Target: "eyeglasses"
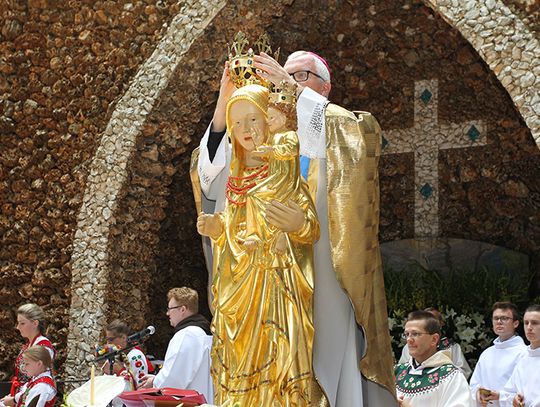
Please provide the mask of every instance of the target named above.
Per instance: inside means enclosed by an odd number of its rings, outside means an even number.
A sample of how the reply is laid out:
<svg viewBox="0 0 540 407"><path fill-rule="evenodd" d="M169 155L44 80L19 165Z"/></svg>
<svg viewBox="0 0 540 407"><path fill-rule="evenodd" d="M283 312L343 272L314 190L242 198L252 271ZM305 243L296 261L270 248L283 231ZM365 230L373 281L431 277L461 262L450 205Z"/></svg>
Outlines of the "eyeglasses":
<svg viewBox="0 0 540 407"><path fill-rule="evenodd" d="M311 71L307 70L302 70L290 74L293 78L298 83L307 81L309 79L309 75L311 74L315 76L324 81L326 81L321 76Z"/></svg>
<svg viewBox="0 0 540 407"><path fill-rule="evenodd" d="M432 334L424 332L405 332L401 334L402 339L406 339L410 338L412 339L416 339L422 335L432 335Z"/></svg>
<svg viewBox="0 0 540 407"><path fill-rule="evenodd" d="M167 308L167 312L171 310L183 307L183 305L178 305L180 306L168 307Z"/></svg>
<svg viewBox="0 0 540 407"><path fill-rule="evenodd" d="M492 318L493 323L494 322L501 322L505 323L513 319L512 317L504 316L496 316Z"/></svg>

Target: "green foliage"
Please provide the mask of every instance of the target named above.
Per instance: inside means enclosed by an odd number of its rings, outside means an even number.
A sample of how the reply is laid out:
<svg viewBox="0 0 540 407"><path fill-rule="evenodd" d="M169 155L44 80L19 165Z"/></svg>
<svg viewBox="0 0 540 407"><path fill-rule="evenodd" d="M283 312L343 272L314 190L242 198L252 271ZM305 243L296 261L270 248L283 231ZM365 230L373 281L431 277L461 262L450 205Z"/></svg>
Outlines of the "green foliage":
<svg viewBox="0 0 540 407"><path fill-rule="evenodd" d="M458 312L469 313L474 311L489 314L493 303L504 300L513 302L522 309L529 303L528 292L532 277L528 269L515 270L511 272L507 270L489 270L484 267L473 270L456 269L445 272L427 269L417 264L402 270L385 269L384 274L388 307L390 311L399 310L409 311L415 309L423 309L431 306L452 308Z"/></svg>

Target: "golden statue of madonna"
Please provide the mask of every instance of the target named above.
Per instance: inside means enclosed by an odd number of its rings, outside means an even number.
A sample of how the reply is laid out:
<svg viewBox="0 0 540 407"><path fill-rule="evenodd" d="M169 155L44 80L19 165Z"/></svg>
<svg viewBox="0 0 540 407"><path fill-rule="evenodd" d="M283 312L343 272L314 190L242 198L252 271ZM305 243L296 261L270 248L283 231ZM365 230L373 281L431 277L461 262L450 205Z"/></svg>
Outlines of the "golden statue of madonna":
<svg viewBox="0 0 540 407"><path fill-rule="evenodd" d="M314 379L312 369L313 327L312 303L313 291L313 243L319 238L319 225L315 209L306 184L300 177L298 140L296 134L296 113L293 98L281 95L269 102L269 90L258 85L249 85L236 90L227 105L226 118L232 145L229 177L226 189L225 211L213 215L201 214L196 225L202 235L211 236L213 243L213 279L212 286L214 315L212 323L214 338L212 353L212 372L216 392L215 403L220 405L227 401L242 406L310 406ZM304 211L304 225L297 233L285 233L272 226L265 218L265 207L272 200L299 205Z"/></svg>

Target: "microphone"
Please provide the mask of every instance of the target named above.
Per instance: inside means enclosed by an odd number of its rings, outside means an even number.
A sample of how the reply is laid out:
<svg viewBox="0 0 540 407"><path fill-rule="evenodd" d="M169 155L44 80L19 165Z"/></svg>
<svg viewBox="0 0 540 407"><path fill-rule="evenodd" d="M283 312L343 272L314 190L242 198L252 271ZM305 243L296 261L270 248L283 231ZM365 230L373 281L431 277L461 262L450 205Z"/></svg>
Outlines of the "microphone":
<svg viewBox="0 0 540 407"><path fill-rule="evenodd" d="M145 329L135 333L127 337L127 342L130 343L138 343L144 341L146 338L155 333L155 327L150 325Z"/></svg>

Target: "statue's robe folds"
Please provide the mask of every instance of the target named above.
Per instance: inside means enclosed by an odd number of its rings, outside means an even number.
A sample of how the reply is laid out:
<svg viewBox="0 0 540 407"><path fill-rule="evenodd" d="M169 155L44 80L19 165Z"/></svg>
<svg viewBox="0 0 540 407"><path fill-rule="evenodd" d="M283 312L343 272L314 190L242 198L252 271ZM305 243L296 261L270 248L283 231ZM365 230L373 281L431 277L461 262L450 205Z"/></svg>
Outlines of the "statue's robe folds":
<svg viewBox="0 0 540 407"><path fill-rule="evenodd" d="M381 136L380 127L372 115L366 112L355 114L336 105L320 102L322 97L306 87L298 100L298 112L304 105L323 118L307 122L299 113L299 131L318 122L323 124L326 149L325 157L310 159L308 182L318 213L321 234L314 251L315 270L314 291L314 330L313 367L316 378L325 394L316 405L344 407L355 406L396 406L392 354L387 319L387 312L381 261L378 240L379 210L378 161L380 154ZM198 149L193 152L191 172L198 209L208 213L223 208L226 181L228 176L228 137L224 136L212 160L207 147L209 133L208 129ZM206 244L206 261L211 264L212 258L208 244Z"/></svg>

